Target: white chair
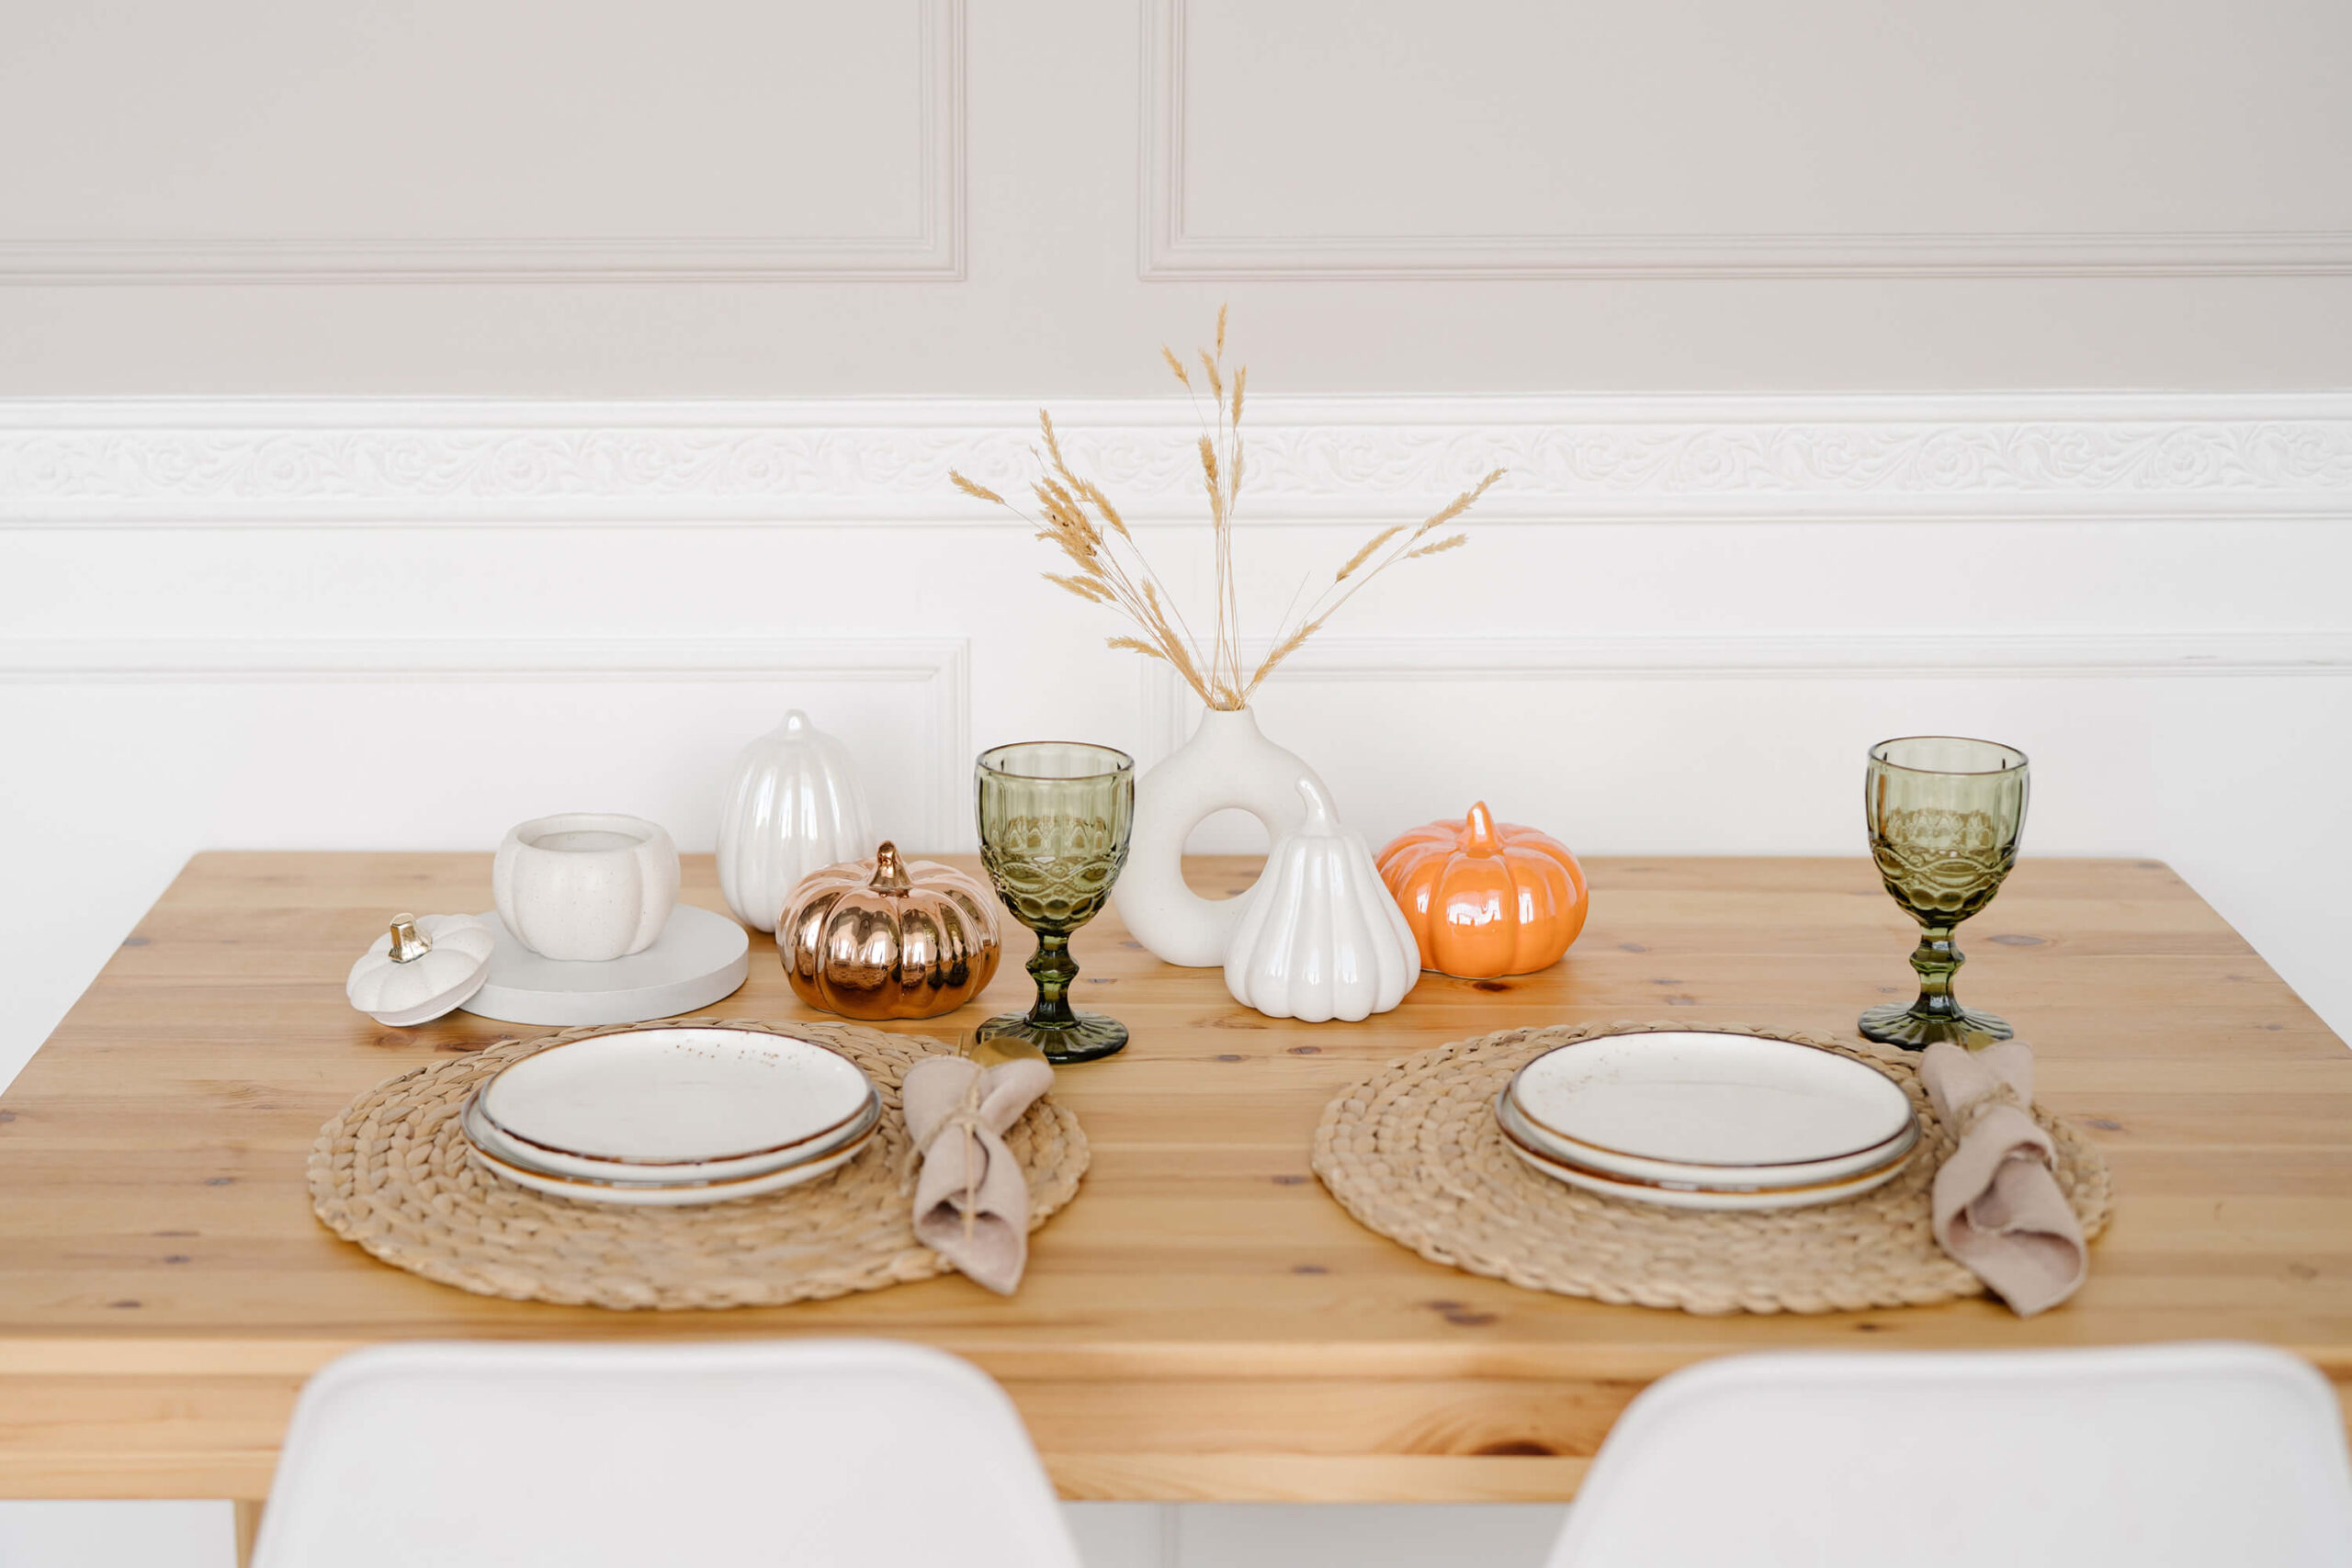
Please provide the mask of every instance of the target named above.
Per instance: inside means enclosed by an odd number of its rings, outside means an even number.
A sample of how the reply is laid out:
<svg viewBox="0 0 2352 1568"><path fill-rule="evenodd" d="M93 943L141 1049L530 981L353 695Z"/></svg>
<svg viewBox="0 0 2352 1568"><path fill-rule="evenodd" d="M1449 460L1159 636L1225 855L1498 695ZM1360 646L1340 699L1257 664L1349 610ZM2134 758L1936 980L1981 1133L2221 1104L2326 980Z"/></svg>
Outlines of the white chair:
<svg viewBox="0 0 2352 1568"><path fill-rule="evenodd" d="M1672 1374L1636 1398L1604 1442L1551 1557L1551 1568L2084 1568L2109 1563L2139 1568L2340 1568L2352 1562L2352 1482L2342 1412L2327 1382L2299 1359L2256 1345L2190 1344L2132 1348L2017 1352L1773 1354L1721 1359Z"/></svg>
<svg viewBox="0 0 2352 1568"><path fill-rule="evenodd" d="M1079 1568L1049 1483L1012 1404L991 1380L959 1359L918 1347L877 1341L813 1340L682 1346L422 1344L367 1349L338 1359L311 1379L298 1402L255 1547L254 1568Z"/></svg>

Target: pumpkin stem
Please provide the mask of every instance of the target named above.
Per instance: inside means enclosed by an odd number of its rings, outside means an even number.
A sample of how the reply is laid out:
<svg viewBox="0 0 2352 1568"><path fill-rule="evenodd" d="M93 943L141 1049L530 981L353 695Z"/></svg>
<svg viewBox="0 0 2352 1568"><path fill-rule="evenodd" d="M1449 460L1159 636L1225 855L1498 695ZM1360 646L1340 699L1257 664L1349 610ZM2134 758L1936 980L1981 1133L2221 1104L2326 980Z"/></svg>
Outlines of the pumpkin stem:
<svg viewBox="0 0 2352 1568"><path fill-rule="evenodd" d="M405 964L420 957L431 950L431 940L416 929L414 915L408 913L401 913L394 916L390 923L390 956L394 963Z"/></svg>
<svg viewBox="0 0 2352 1568"><path fill-rule="evenodd" d="M1305 802L1306 809L1301 830L1313 834L1327 834L1336 828L1336 820L1329 800L1314 780L1303 777L1296 781L1295 788Z"/></svg>
<svg viewBox="0 0 2352 1568"><path fill-rule="evenodd" d="M1493 819L1486 802L1475 802L1468 813L1464 839L1464 848L1472 853L1488 856L1497 852L1498 845Z"/></svg>
<svg viewBox="0 0 2352 1568"><path fill-rule="evenodd" d="M869 884L870 889L888 894L902 894L910 890L911 884L893 842L885 840L876 851L876 870Z"/></svg>

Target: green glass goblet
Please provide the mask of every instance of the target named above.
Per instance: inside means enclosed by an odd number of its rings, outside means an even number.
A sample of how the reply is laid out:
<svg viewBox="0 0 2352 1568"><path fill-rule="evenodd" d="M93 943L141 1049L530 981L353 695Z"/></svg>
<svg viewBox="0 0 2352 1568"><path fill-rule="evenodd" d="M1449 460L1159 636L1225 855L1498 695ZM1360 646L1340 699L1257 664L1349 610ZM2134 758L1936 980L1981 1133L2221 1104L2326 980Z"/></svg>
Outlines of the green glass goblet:
<svg viewBox="0 0 2352 1568"><path fill-rule="evenodd" d="M2029 763L2023 752L1996 742L1951 737L1910 737L1883 741L1870 750L1866 783L1866 818L1873 857L1887 891L1923 930L1910 961L1922 984L1917 1001L1872 1008L1861 1014L1858 1027L1863 1037L1917 1051L1941 1040L1973 1048L2012 1037L2012 1026L1995 1015L1962 1008L1952 993L1952 976L1965 960L1952 940L1954 928L1989 904L2015 863L2029 797Z"/></svg>
<svg viewBox="0 0 2352 1568"><path fill-rule="evenodd" d="M979 756L975 775L982 863L999 896L1018 920L1038 933L1038 950L1026 966L1038 990L1029 1012L991 1018L976 1030L976 1043L1018 1041L1035 1045L1051 1063L1092 1061L1120 1051L1129 1039L1126 1026L1107 1016L1073 1010L1067 992L1080 967L1068 951L1069 936L1100 912L1127 856L1135 800L1135 765L1130 756L1109 748L1079 742L1030 742L993 748Z"/></svg>

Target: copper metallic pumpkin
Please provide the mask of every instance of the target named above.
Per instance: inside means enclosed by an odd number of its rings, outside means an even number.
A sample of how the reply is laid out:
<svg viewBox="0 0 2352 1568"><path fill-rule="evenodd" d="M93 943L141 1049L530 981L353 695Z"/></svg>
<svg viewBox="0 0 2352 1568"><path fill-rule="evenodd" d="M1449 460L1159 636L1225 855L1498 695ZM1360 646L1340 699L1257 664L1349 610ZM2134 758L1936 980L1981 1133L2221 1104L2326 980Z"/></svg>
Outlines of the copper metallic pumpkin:
<svg viewBox="0 0 2352 1568"><path fill-rule="evenodd" d="M838 864L811 873L795 886L776 931L778 953L794 992L811 1006L853 1019L928 1019L952 1010L983 991L996 971L1001 949L993 897L975 879L946 865L926 861L902 861L892 843L885 841L872 859Z"/></svg>
<svg viewBox="0 0 2352 1568"><path fill-rule="evenodd" d="M1382 850L1376 861L1384 881L1402 909L1416 939L1423 967L1456 976L1484 978L1534 972L1557 961L1581 932L1589 908L1587 883L1579 863L1563 843L1535 829L1494 820L1484 802L1474 805L1465 820L1434 822L1402 834Z"/></svg>

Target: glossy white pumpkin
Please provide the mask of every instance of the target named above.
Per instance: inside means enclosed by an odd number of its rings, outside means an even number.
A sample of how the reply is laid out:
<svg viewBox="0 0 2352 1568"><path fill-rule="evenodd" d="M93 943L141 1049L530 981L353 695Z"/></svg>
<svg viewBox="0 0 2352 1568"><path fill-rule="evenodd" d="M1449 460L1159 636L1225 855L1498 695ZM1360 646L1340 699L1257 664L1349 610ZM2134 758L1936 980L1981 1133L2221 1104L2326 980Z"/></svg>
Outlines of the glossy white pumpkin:
<svg viewBox="0 0 2352 1568"><path fill-rule="evenodd" d="M1384 885L1364 839L1340 827L1319 784L1303 779L1296 787L1306 807L1302 825L1276 841L1227 947L1224 974L1233 998L1269 1016L1306 1021L1355 1021L1395 1008L1420 977L1418 950L1406 919Z"/></svg>
<svg viewBox="0 0 2352 1568"><path fill-rule="evenodd" d="M393 935L389 930L355 963L346 979L346 996L354 1007L387 1025L402 1027L427 1021L457 1009L480 990L487 976L496 937L489 926L474 916L428 915L414 919L413 927L430 944L428 951L402 962L391 957Z"/></svg>
<svg viewBox="0 0 2352 1568"><path fill-rule="evenodd" d="M739 758L721 807L717 845L717 863L723 895L739 920L760 931L774 931L795 885L811 872L870 854L873 845L864 797L845 746L811 725L803 711L789 711L782 726L751 743Z"/></svg>

